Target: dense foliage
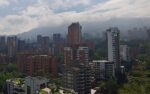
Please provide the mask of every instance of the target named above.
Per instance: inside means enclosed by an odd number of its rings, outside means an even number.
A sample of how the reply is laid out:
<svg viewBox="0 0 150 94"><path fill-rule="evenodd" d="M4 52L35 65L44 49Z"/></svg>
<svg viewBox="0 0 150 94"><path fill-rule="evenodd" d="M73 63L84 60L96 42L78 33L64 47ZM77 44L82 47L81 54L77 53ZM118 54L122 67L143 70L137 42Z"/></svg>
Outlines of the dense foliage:
<svg viewBox="0 0 150 94"><path fill-rule="evenodd" d="M150 94L150 43L148 42L143 42L140 44L140 48L142 49L140 53L137 58L137 60L134 64L131 71L129 72L128 77L128 83L125 84L119 88L118 93L119 94ZM135 41L134 43L136 43Z"/></svg>
<svg viewBox="0 0 150 94"><path fill-rule="evenodd" d="M15 64L9 64L5 66L2 67L4 68L1 68L0 77L0 91L2 91L4 85L6 80L9 79L19 77L23 76L22 75L21 73L17 71L16 66Z"/></svg>

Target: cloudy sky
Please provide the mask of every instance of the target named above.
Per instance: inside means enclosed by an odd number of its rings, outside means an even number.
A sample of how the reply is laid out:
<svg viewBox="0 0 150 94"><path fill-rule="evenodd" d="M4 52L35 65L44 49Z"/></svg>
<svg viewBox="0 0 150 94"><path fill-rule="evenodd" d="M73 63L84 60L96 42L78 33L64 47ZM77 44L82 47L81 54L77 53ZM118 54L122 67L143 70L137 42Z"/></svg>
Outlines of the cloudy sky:
<svg viewBox="0 0 150 94"><path fill-rule="evenodd" d="M64 24L67 24L78 21L82 23L94 23L101 22L101 23L113 18L149 18L150 16L150 0L0 0L0 35L11 35L29 31L36 28L43 27L47 27L52 28L56 27L56 28Z"/></svg>

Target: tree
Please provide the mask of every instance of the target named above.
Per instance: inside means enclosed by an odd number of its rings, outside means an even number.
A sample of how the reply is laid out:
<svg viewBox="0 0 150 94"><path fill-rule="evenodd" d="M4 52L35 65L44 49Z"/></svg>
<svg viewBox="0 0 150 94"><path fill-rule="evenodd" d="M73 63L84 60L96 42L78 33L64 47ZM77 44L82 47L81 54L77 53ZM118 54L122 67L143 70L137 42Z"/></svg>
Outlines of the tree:
<svg viewBox="0 0 150 94"><path fill-rule="evenodd" d="M116 78L112 77L106 82L106 88L110 94L117 94L118 85L117 82Z"/></svg>

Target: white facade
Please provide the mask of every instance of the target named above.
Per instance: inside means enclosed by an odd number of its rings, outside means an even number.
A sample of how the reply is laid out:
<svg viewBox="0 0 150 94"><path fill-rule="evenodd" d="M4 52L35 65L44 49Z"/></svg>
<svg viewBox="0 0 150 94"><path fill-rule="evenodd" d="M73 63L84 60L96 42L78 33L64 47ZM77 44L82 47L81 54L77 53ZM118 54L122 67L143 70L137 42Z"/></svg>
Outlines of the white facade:
<svg viewBox="0 0 150 94"><path fill-rule="evenodd" d="M114 62L116 68L120 68L120 49L119 45L120 47L119 43L120 35L119 36L120 30L119 32L118 28L114 28L116 27L112 28L111 28L107 30L107 39L108 53L108 61L113 62Z"/></svg>
<svg viewBox="0 0 150 94"><path fill-rule="evenodd" d="M113 49L113 44L112 46L113 43L112 32L107 32L107 37L108 45L107 43L108 47L108 60L110 61L114 61L113 56L113 51L112 53Z"/></svg>
<svg viewBox="0 0 150 94"><path fill-rule="evenodd" d="M125 61L129 61L130 60L129 51L129 47L126 45L120 45L120 53L121 59Z"/></svg>

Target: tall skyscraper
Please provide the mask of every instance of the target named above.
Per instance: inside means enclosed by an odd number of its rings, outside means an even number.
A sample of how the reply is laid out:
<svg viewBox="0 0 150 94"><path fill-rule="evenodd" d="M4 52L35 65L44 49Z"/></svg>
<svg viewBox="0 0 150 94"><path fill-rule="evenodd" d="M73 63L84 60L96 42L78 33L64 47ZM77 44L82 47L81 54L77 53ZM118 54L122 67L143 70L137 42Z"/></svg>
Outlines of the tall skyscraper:
<svg viewBox="0 0 150 94"><path fill-rule="evenodd" d="M121 66L120 59L120 42L119 44L120 36L120 32L118 28L116 27L114 27L107 30L107 41L108 45L107 43L108 49L108 60L112 62L114 62L116 70L120 69L120 64Z"/></svg>
<svg viewBox="0 0 150 94"><path fill-rule="evenodd" d="M77 22L78 23L72 23L68 28L68 45L72 47L75 47L81 45L82 40L82 36L81 29L82 29L81 25Z"/></svg>

